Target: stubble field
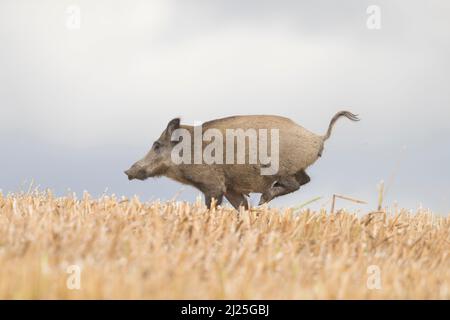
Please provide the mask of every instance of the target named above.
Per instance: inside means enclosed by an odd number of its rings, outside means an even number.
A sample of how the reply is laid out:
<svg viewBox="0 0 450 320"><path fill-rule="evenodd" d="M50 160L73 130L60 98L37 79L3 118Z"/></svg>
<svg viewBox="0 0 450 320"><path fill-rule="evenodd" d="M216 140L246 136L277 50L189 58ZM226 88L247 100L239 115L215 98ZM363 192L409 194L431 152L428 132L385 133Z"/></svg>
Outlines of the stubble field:
<svg viewBox="0 0 450 320"><path fill-rule="evenodd" d="M450 299L450 217L437 216L427 211L410 212L403 210L373 212L362 215L341 211L337 213L270 209L266 208L237 212L230 208L218 208L208 211L201 203L161 202L143 203L136 199L117 199L113 197L91 198L87 193L80 199L71 197L56 198L49 192L0 196L0 299L92 299L96 298L179 299L390 299Z"/></svg>

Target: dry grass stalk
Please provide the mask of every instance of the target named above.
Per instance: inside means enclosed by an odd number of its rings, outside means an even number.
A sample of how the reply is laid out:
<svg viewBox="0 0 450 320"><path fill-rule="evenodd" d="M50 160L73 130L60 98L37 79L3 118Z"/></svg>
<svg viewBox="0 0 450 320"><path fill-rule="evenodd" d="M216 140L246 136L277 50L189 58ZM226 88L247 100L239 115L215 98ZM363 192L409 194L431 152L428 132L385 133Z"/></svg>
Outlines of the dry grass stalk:
<svg viewBox="0 0 450 320"><path fill-rule="evenodd" d="M306 209L295 215L292 209L282 210L263 208L238 213L230 208L218 208L209 212L201 203L161 202L142 203L137 198L125 199L105 196L94 200L86 193L81 200L71 197L56 198L50 193L27 194L0 196L0 298L13 299L145 298L194 299L301 299L305 298L340 299L368 298L450 299L450 219L421 210L413 214L404 210L398 213L374 212L362 217L341 210L340 214L329 214L324 210L313 212ZM71 265L81 266L81 290L69 290L66 284L68 278L67 269ZM367 285L371 266L379 267L381 288L375 289Z"/></svg>
<svg viewBox="0 0 450 320"><path fill-rule="evenodd" d="M338 198L349 201L360 204L367 204L367 202L353 198L346 196L335 194L334 194L332 198L331 213L334 213L336 199Z"/></svg>

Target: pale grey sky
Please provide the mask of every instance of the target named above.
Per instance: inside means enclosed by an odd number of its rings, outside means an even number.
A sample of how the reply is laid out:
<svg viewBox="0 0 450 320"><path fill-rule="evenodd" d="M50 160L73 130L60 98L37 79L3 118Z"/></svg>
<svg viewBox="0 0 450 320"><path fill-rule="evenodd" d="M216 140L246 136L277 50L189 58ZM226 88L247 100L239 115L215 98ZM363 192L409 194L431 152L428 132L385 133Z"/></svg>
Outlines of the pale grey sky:
<svg viewBox="0 0 450 320"><path fill-rule="evenodd" d="M85 189L96 195L108 188L108 192L128 196L136 193L143 199L171 199L183 186L165 179L129 183L122 171L145 153L171 118L181 116L183 122L191 123L236 114L277 114L287 116L314 132L323 134L332 115L341 108L360 114L362 121L356 124L342 119L327 143L323 157L309 170L312 180L304 189L272 202L272 206L295 205L321 195L324 203L336 192L370 201L362 210L373 208L377 195L376 186L382 180L389 182L386 203L414 209L420 204L443 213L450 212L450 154L448 138L450 134L450 26L448 1L360 1L205 1L72 1L50 0L46 1L2 0L0 6L0 142L2 146L0 161L0 188L4 193L19 190L32 178L43 188L50 188L63 195L69 188L79 193ZM368 5L378 5L381 10L381 30L369 30L366 25ZM79 29L66 28L70 5L80 8L81 22ZM187 186L179 199L192 200L199 193Z"/></svg>

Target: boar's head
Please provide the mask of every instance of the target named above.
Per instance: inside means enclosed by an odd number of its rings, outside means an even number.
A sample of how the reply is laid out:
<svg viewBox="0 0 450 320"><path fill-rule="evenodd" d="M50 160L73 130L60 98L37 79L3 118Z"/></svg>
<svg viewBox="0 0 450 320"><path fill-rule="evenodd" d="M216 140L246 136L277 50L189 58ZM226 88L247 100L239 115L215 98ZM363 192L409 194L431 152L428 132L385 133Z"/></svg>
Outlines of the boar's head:
<svg viewBox="0 0 450 320"><path fill-rule="evenodd" d="M128 177L129 180L137 179L140 180L144 180L150 177L163 176L170 166L174 165L171 160L171 155L172 149L176 142L171 141L172 132L180 127L180 118L175 118L169 122L166 128L158 139L153 143L152 147L145 157L133 164L125 173Z"/></svg>

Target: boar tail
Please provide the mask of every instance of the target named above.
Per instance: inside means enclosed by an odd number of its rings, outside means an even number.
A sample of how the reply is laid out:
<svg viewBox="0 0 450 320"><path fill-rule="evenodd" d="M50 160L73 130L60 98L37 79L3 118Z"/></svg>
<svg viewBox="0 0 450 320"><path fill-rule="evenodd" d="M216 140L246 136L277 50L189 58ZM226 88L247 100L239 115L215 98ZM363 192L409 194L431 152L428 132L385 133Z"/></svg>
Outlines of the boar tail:
<svg viewBox="0 0 450 320"><path fill-rule="evenodd" d="M323 138L324 141L328 139L330 137L333 127L337 120L341 117L345 117L353 121L358 121L360 120L357 115L354 114L348 111L341 111L337 113L336 113L332 119L331 119L327 132Z"/></svg>

